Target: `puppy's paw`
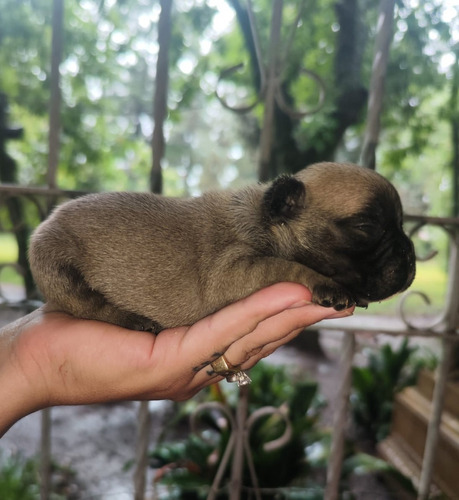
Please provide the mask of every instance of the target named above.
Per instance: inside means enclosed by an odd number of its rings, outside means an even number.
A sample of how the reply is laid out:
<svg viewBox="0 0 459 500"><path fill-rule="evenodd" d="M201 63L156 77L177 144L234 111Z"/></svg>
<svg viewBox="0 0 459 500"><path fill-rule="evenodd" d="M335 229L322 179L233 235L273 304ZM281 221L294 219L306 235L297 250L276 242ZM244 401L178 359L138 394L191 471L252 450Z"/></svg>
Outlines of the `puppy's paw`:
<svg viewBox="0 0 459 500"><path fill-rule="evenodd" d="M335 310L340 311L351 307L356 304L354 298L346 291L338 285L320 284L313 287L312 301L324 307L333 307Z"/></svg>
<svg viewBox="0 0 459 500"><path fill-rule="evenodd" d="M131 330L142 331L146 331L151 332L155 334L160 332L163 328L160 324L146 317L132 313L126 313L123 318L121 326Z"/></svg>

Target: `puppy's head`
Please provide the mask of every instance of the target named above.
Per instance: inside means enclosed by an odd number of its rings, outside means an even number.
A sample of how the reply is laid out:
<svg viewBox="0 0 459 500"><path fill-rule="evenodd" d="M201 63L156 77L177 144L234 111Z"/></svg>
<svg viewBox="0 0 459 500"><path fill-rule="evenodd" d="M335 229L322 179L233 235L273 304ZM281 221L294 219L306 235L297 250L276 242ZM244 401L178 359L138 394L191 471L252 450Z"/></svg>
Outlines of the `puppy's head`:
<svg viewBox="0 0 459 500"><path fill-rule="evenodd" d="M264 200L265 217L271 227L278 250L284 258L299 262L334 280L348 290L354 297L357 305L365 306L370 302L383 300L409 287L415 276L415 256L412 242L405 234L402 227L403 219L402 208L399 196L395 189L385 178L371 170L351 164L321 163L310 166L293 176L283 176L274 181L265 193Z"/></svg>

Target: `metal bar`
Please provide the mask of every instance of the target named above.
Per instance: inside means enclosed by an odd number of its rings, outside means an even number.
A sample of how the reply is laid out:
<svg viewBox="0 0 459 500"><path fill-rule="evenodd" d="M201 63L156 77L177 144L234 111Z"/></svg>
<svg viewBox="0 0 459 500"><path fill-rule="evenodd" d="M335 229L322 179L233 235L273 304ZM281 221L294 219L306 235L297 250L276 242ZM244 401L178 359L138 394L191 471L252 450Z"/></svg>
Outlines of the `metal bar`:
<svg viewBox="0 0 459 500"><path fill-rule="evenodd" d="M62 54L63 22L64 10L63 0L53 0L52 25L52 35L51 74L51 87L49 121L48 147L49 148L47 180L49 188L55 188L59 149L59 136L60 122L59 118L60 106L60 75L59 70ZM51 430L52 426L51 417L51 409L49 408L41 411L41 432L40 453L41 457L40 472L41 476L40 493L41 500L49 500L51 491Z"/></svg>
<svg viewBox="0 0 459 500"><path fill-rule="evenodd" d="M60 143L59 139L60 129L60 107L61 103L60 80L60 73L59 69L62 57L63 33L63 27L64 11L63 0L53 0L52 30L52 45L51 68L51 91L50 100L49 127L48 146L49 150L48 163L47 182L50 188L56 188L56 182L57 172L59 157L59 149Z"/></svg>
<svg viewBox="0 0 459 500"><path fill-rule="evenodd" d="M270 177L270 165L272 145L274 129L274 120L275 98L277 82L278 56L282 16L283 0L274 0L273 2L271 26L268 71L266 79L266 92L264 97L265 105L263 124L260 141L260 154L258 178L262 182L266 182Z"/></svg>
<svg viewBox="0 0 459 500"><path fill-rule="evenodd" d="M258 68L260 76L260 91L261 95L264 92L266 83L266 72L263 60L258 31L257 32L255 19L252 2L251 0L248 0L247 5L247 12L249 20L252 37L253 38L254 48L257 60Z"/></svg>
<svg viewBox="0 0 459 500"><path fill-rule="evenodd" d="M160 0L161 10L158 25L158 44L159 48L156 71L155 89L153 103L153 114L154 128L152 136L152 166L150 174L150 190L155 193L161 194L163 181L162 176L162 163L165 151L164 124L167 114L167 103L169 76L169 48L171 39L172 25L171 15L172 5L172 0Z"/></svg>
<svg viewBox="0 0 459 500"><path fill-rule="evenodd" d="M40 452L40 500L49 500L51 492L51 431L52 427L51 416L51 408L47 408L41 411L41 429Z"/></svg>
<svg viewBox="0 0 459 500"><path fill-rule="evenodd" d="M339 486L341 474L344 448L345 430L352 379L352 369L355 347L355 336L352 332L344 335L342 350L341 371L342 382L340 388L336 411L334 416L333 431L330 455L327 471L327 482L325 491L324 500L338 500Z"/></svg>
<svg viewBox="0 0 459 500"><path fill-rule="evenodd" d="M216 474L207 497L207 500L215 500L218 494L218 490L229 462L231 454L234 448L234 445L236 433L232 432L229 440L222 457Z"/></svg>
<svg viewBox="0 0 459 500"><path fill-rule="evenodd" d="M448 265L448 276L449 276L444 319L445 317L445 332L456 332L459 327L459 281L458 277L459 265L459 230L454 227L455 231L450 231L451 244L450 242L450 253Z"/></svg>
<svg viewBox="0 0 459 500"><path fill-rule="evenodd" d="M229 500L238 500L241 498L242 478L243 474L244 454L245 425L248 412L249 386L243 386L240 389L236 415L235 439L231 471L230 490Z"/></svg>
<svg viewBox="0 0 459 500"><path fill-rule="evenodd" d="M387 66L393 33L394 14L395 0L380 0L375 48L372 71L370 86L370 93L368 102L367 123L363 147L361 157L361 163L366 167L375 169L375 155L380 133L380 121L383 104L384 94L384 84L387 70Z"/></svg>
<svg viewBox="0 0 459 500"><path fill-rule="evenodd" d="M420 480L418 492L418 500L427 500L429 497L435 458L440 431L441 420L447 379L450 366L453 341L445 339L443 342L442 360L438 374L433 395L432 406L432 413L429 421Z"/></svg>
<svg viewBox="0 0 459 500"><path fill-rule="evenodd" d="M134 500L144 500L145 496L146 478L146 473L148 462L148 451L151 422L151 418L148 401L142 401L140 404L138 416L138 436L136 444L135 462L134 481Z"/></svg>
<svg viewBox="0 0 459 500"><path fill-rule="evenodd" d="M0 184L0 194L2 193L14 195L37 195L53 197L59 196L68 197L75 197L84 195L90 193L86 191L70 190L64 190L56 188L43 187L35 186L22 186L11 184Z"/></svg>

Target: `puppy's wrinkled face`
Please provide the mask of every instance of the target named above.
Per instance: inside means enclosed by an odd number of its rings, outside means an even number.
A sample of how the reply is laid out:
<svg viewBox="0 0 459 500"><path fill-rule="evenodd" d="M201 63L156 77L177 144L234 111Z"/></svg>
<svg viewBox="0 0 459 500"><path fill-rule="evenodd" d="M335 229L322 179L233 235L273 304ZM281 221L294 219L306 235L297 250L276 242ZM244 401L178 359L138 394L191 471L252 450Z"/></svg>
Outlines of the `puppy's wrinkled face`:
<svg viewBox="0 0 459 500"><path fill-rule="evenodd" d="M412 283L415 273L415 256L412 241L404 234L402 207L398 193L388 181L374 171L353 165L325 163L311 166L292 177L282 179L282 190L290 193L282 210L274 206L273 227L285 257L301 263L334 280L348 290L354 297L357 305L366 306L369 302L380 301L406 289ZM290 182L290 192L287 186Z"/></svg>

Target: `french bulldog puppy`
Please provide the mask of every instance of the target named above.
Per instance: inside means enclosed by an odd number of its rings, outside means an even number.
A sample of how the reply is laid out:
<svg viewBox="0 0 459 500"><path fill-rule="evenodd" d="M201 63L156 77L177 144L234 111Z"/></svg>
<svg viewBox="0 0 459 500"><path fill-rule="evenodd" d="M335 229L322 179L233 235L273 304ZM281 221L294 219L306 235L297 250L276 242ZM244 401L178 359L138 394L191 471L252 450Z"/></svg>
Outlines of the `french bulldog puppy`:
<svg viewBox="0 0 459 500"><path fill-rule="evenodd" d="M190 199L169 198L148 193L115 192L88 195L62 204L33 234L29 251L31 269L37 285L51 308L81 318L101 320L136 330L147 330L157 333L165 328L192 324L203 317L266 286L279 282L298 282L311 289L313 302L338 310L382 300L406 289L415 276L415 257L412 243L402 230L402 206L397 192L388 181L374 171L350 164L320 163L308 167L293 176L281 176L271 183L253 185L240 190L212 192Z"/></svg>

